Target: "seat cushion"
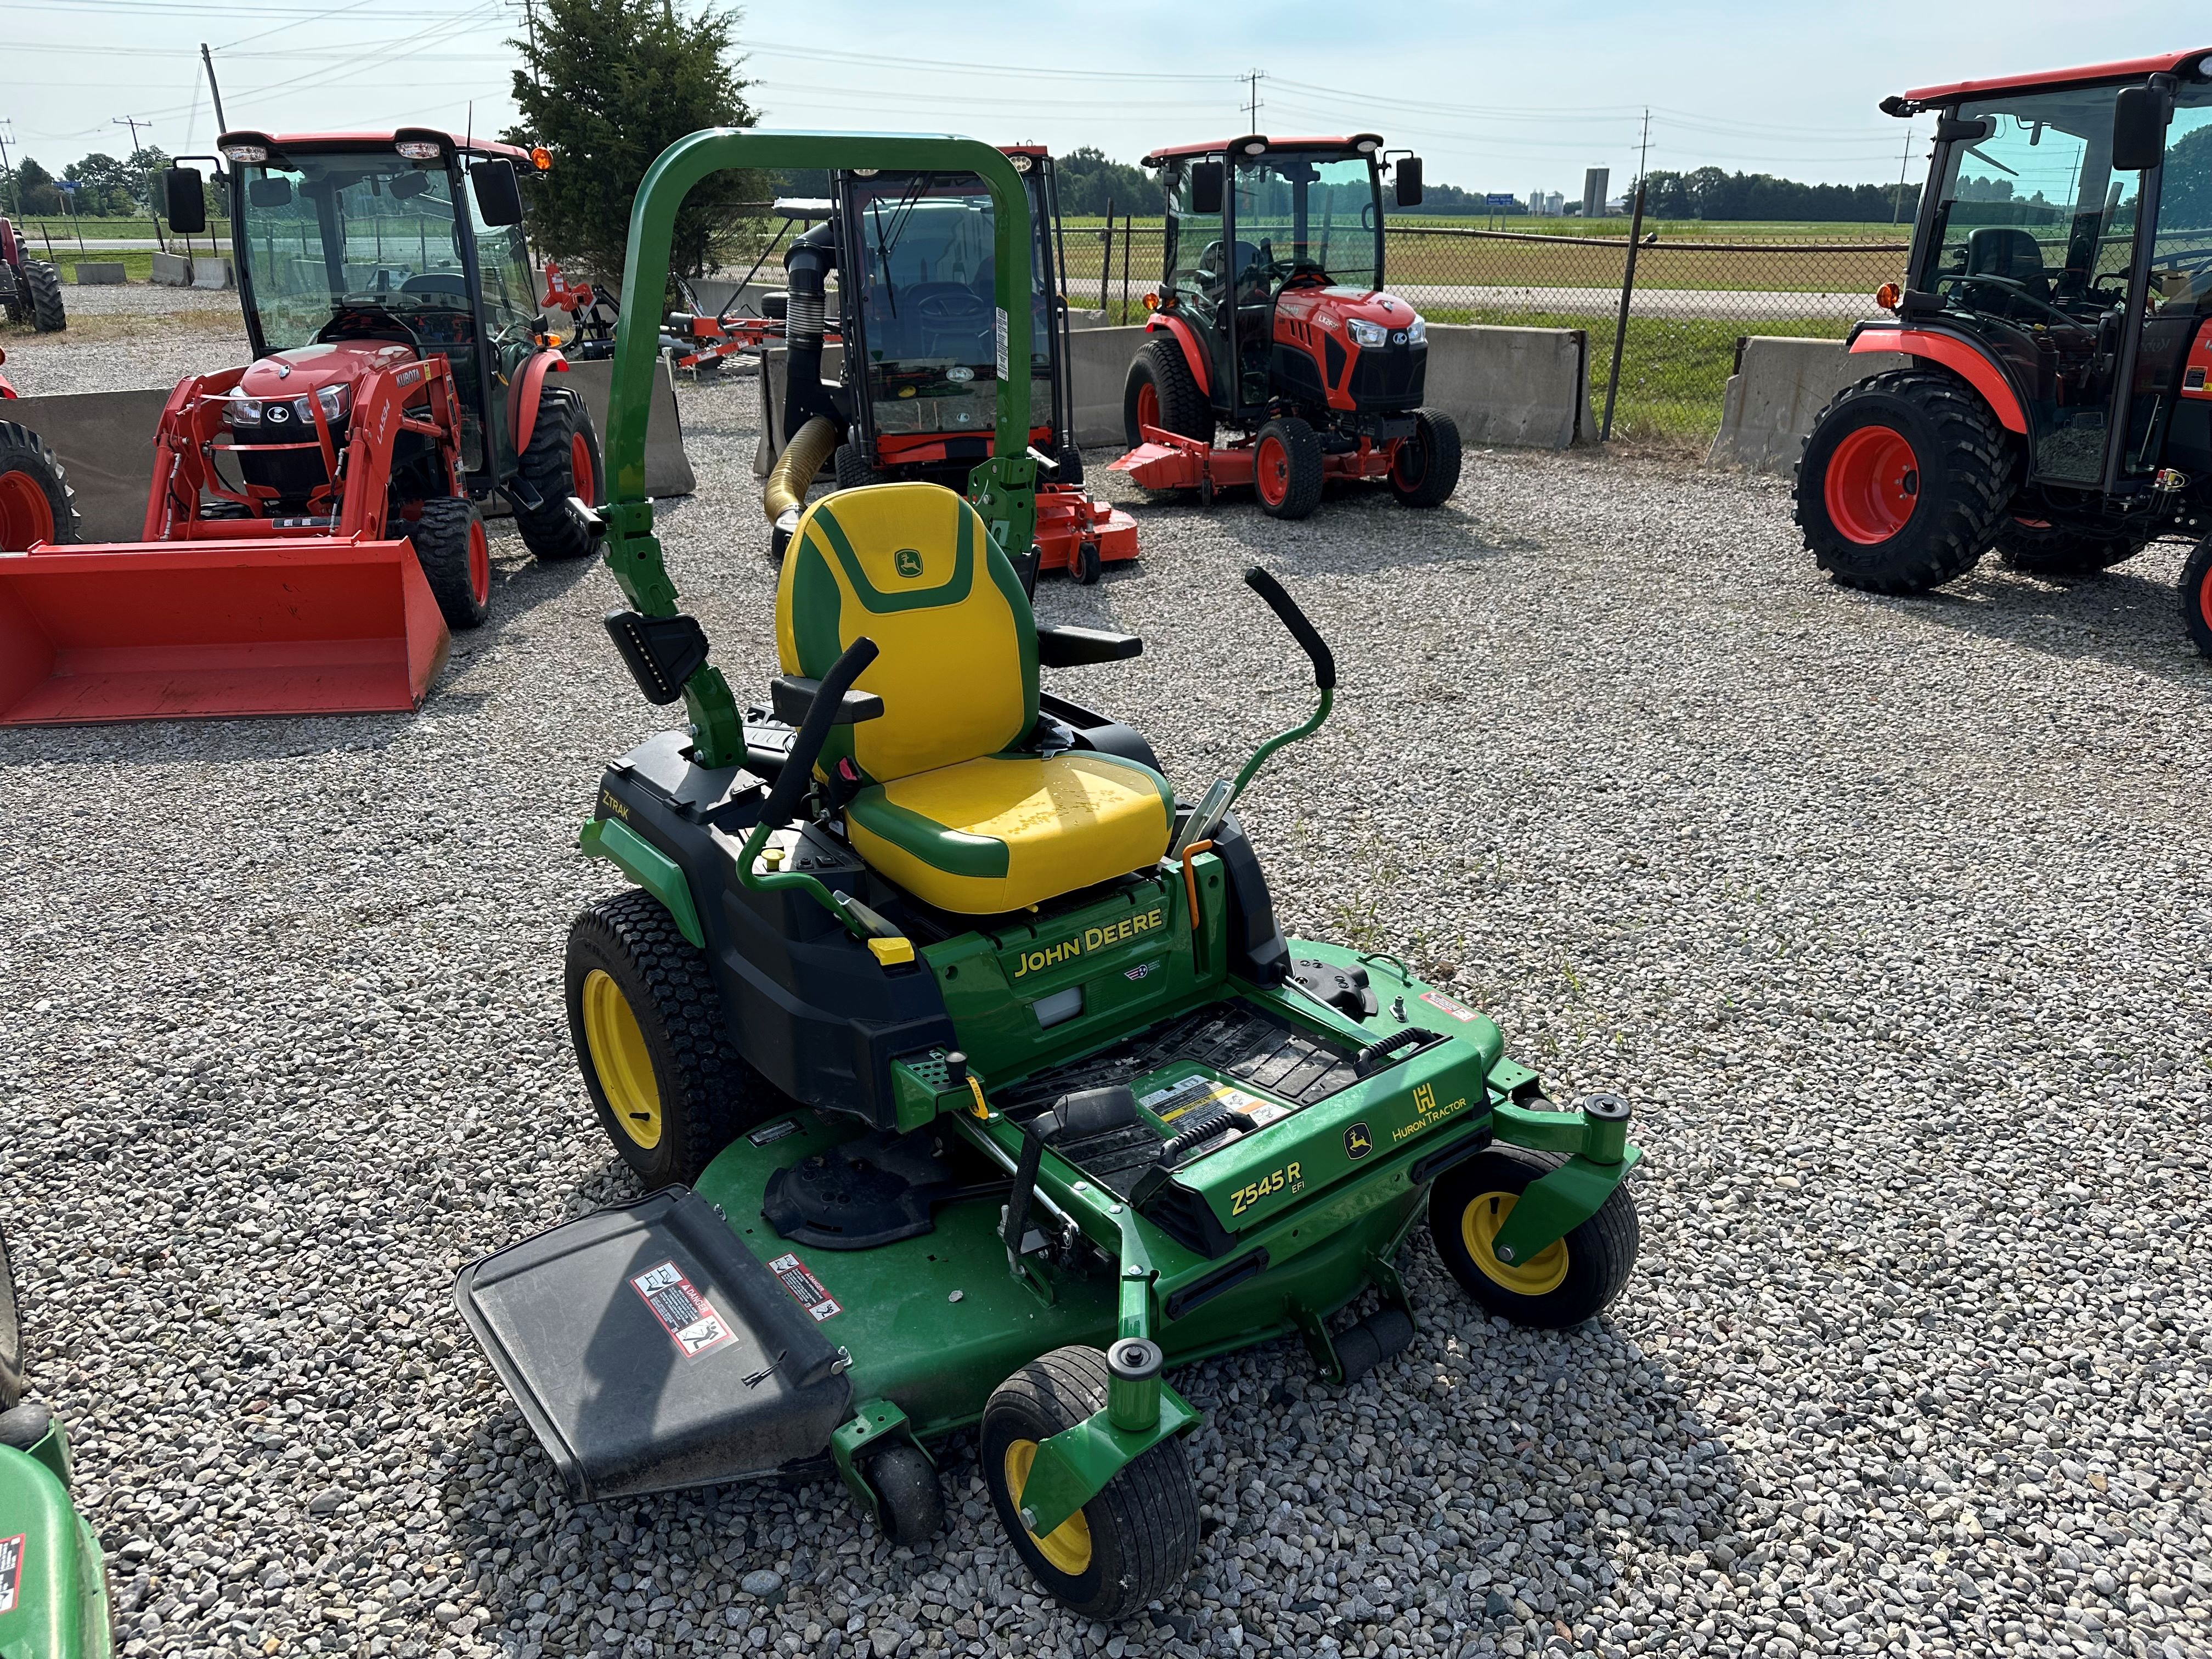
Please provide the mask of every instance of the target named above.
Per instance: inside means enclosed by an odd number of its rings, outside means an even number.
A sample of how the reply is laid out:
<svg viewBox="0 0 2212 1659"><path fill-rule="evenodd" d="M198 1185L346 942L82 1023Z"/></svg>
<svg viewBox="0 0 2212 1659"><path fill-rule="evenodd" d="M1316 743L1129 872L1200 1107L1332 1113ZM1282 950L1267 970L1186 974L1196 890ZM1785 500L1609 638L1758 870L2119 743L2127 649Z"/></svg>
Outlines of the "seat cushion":
<svg viewBox="0 0 2212 1659"><path fill-rule="evenodd" d="M1171 793L1161 776L1138 763L1085 751L1049 757L992 755L863 788L847 806L846 823L852 846L870 866L928 904L960 915L991 915L1013 910L1152 866L1167 848L1172 815Z"/></svg>

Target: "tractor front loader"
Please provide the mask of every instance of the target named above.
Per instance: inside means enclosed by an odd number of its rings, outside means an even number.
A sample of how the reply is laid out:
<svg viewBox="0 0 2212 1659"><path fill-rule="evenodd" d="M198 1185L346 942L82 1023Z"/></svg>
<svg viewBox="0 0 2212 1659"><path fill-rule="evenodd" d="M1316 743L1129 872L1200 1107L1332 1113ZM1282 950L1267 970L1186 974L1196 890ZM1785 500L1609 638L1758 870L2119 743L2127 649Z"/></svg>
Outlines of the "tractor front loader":
<svg viewBox="0 0 2212 1659"><path fill-rule="evenodd" d="M68 544L49 489L45 535L27 471L18 473L0 567L0 724L413 709L428 691L456 629L477 626L489 616L493 572L482 509L495 491L507 496L526 546L541 560L581 558L597 545L588 507L600 490L598 441L581 396L547 381L566 362L545 343L536 277L523 236L517 163L545 165L536 154L416 128L386 135L224 135L218 168L231 204L235 264L252 362L184 380L170 396L155 437L154 479L138 542ZM163 176L169 216L183 234L205 228L204 180L198 169L179 167Z"/></svg>
<svg viewBox="0 0 2212 1659"><path fill-rule="evenodd" d="M2140 60L1923 88L1883 101L1893 117L1936 113L1935 146L1904 283L1886 283L1875 298L1895 319L1861 323L1848 341L1850 353L1903 353L1911 362L1844 388L1807 438L1796 477L1796 519L1818 564L1841 584L1881 593L1916 594L1961 577L1993 548L2012 567L2040 576L2078 576L2114 566L2163 537L2204 538L2212 520L2212 51L2202 49ZM2180 596L2184 619L2199 650L2212 656L2212 538L2188 561Z"/></svg>

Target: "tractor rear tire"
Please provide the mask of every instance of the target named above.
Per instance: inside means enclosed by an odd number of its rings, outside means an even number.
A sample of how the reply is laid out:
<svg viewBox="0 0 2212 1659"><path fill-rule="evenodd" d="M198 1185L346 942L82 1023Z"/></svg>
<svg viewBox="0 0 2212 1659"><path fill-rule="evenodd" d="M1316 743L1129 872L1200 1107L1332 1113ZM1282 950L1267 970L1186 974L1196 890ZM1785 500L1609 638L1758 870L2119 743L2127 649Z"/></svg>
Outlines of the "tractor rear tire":
<svg viewBox="0 0 2212 1659"><path fill-rule="evenodd" d="M1627 1186L1616 1186L1595 1213L1524 1263L1503 1262L1491 1251L1491 1242L1522 1191L1565 1162L1563 1156L1497 1146L1444 1171L1431 1188L1427 1206L1431 1235L1443 1266L1485 1311L1524 1327L1564 1330L1596 1316L1618 1297L1634 1267L1640 1229Z"/></svg>
<svg viewBox="0 0 2212 1659"><path fill-rule="evenodd" d="M589 556L597 548L599 538L572 512L570 499L578 496L594 507L604 505L604 473L599 444L590 411L580 395L568 387L554 386L543 389L529 443L517 462L517 476L538 495L543 505L533 512L514 500L514 519L526 549L541 562L568 562Z"/></svg>
<svg viewBox="0 0 2212 1659"><path fill-rule="evenodd" d="M1278 520L1296 520L1309 518L1321 501L1323 481L1323 460L1320 442L1308 422L1296 416L1280 416L1265 422L1255 437L1254 450L1255 486L1261 510Z"/></svg>
<svg viewBox="0 0 2212 1659"><path fill-rule="evenodd" d="M52 448L32 429L17 422L0 421L0 552L23 552L35 542L66 544L78 540L80 521L65 472Z"/></svg>
<svg viewBox="0 0 2212 1659"><path fill-rule="evenodd" d="M61 280L56 265L44 261L25 260L21 267L21 285L27 290L32 321L36 331L42 332L61 331L67 326Z"/></svg>
<svg viewBox="0 0 2212 1659"><path fill-rule="evenodd" d="M573 1042L596 1115L609 1140L648 1191L693 1182L718 1152L739 1133L791 1103L744 1061L730 1040L721 997L705 953L686 939L669 911L650 895L635 888L604 899L580 915L568 933L564 968L565 1003Z"/></svg>
<svg viewBox="0 0 2212 1659"><path fill-rule="evenodd" d="M1199 1493L1182 1438L1158 1442L1120 1470L1079 1513L1040 1540L1021 1520L1019 1498L1039 1444L1106 1407L1109 1372L1105 1353L1083 1346L1050 1351L1018 1370L990 1395L978 1431L981 1471L1000 1522L1026 1567L1047 1592L1080 1616L1109 1623L1129 1617L1154 1600L1175 1596L1195 1556L1200 1539Z"/></svg>
<svg viewBox="0 0 2212 1659"><path fill-rule="evenodd" d="M883 482L881 477L860 445L848 441L839 445L834 453L832 462L836 489L840 491L866 487Z"/></svg>
<svg viewBox="0 0 2212 1659"><path fill-rule="evenodd" d="M1079 488L1085 483L1085 465L1080 449L1072 442L1060 447L1055 454L1057 467L1041 481L1067 486Z"/></svg>
<svg viewBox="0 0 2212 1659"><path fill-rule="evenodd" d="M465 497L437 497L422 502L420 517L409 526L406 532L428 584L449 628L458 632L480 627L490 613L491 568L487 532L476 502Z"/></svg>
<svg viewBox="0 0 2212 1659"><path fill-rule="evenodd" d="M2014 517L2004 520L1996 535L1994 545L2004 564L2026 574L2048 577L2086 575L2111 568L2135 556L2148 544L2148 538L2128 535L2116 536L2061 524L2039 523Z"/></svg>
<svg viewBox="0 0 2212 1659"><path fill-rule="evenodd" d="M1915 594L1954 580L1972 568L1993 543L2011 494L2020 459L2010 438L1984 400L1960 378L1944 372L1914 368L1886 372L1842 390L1822 413L1803 446L1796 477L1796 520L1819 566L1843 585L1881 594Z"/></svg>
<svg viewBox="0 0 2212 1659"><path fill-rule="evenodd" d="M1140 428L1146 425L1211 444L1215 432L1214 412L1174 340L1158 337L1139 347L1125 378L1124 406L1125 438L1130 449L1144 442Z"/></svg>
<svg viewBox="0 0 2212 1659"><path fill-rule="evenodd" d="M2179 586L2179 599L2185 623L2192 642L2201 656L2212 659L2212 535L2199 542L2186 561Z"/></svg>
<svg viewBox="0 0 2212 1659"><path fill-rule="evenodd" d="M1390 486L1401 504L1415 508L1433 508L1449 500L1456 487L1462 468L1462 444L1455 420L1442 411L1423 409L1415 410L1415 434L1401 444L1389 475Z"/></svg>

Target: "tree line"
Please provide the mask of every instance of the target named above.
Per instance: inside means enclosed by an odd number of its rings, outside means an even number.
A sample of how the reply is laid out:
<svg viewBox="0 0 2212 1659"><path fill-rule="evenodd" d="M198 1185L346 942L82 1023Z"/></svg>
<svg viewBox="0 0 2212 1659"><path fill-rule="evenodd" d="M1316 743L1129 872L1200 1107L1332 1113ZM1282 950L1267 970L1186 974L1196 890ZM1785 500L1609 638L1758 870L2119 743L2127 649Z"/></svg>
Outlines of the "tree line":
<svg viewBox="0 0 2212 1659"><path fill-rule="evenodd" d="M1651 218L1726 221L1796 221L1825 222L1911 222L1917 213L1921 188L1920 184L1811 185L1760 173L1730 173L1709 166L1687 173L1656 170L1646 175L1645 214Z"/></svg>
<svg viewBox="0 0 2212 1659"><path fill-rule="evenodd" d="M26 216L58 216L72 211L81 216L135 216L149 211L150 180L169 164L170 157L161 148L148 146L122 159L97 151L66 166L58 178L28 155L10 168L0 170L0 212Z"/></svg>

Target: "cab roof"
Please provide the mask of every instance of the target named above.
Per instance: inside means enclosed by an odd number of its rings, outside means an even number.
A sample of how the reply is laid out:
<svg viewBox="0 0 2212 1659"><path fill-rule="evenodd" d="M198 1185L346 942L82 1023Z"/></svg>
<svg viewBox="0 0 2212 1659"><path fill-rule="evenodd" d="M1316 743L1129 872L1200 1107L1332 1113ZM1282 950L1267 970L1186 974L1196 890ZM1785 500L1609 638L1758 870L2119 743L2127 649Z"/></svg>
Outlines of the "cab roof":
<svg viewBox="0 0 2212 1659"><path fill-rule="evenodd" d="M276 152L316 152L392 147L402 131L445 139L454 150L473 155L505 158L528 167L532 158L528 150L489 139L478 140L432 129L408 129L378 131L275 133L243 130L223 133L216 143L219 150L234 142L263 143Z"/></svg>
<svg viewBox="0 0 2212 1659"><path fill-rule="evenodd" d="M1170 159L1184 156L1223 154L1257 141L1269 150L1332 149L1352 152L1364 143L1370 143L1378 153L1383 143L1379 136L1370 133L1360 133L1346 136L1323 137L1274 137L1257 133L1224 140L1164 147L1153 150L1139 164L1153 167Z"/></svg>
<svg viewBox="0 0 2212 1659"><path fill-rule="evenodd" d="M2186 68L2194 70L2201 78L2211 66L2212 51L2201 47L2187 51L2069 69L1959 82L1912 89L1891 100L1923 107L2008 90L2057 88L2106 82L2138 79L2160 72L2179 74Z"/></svg>

